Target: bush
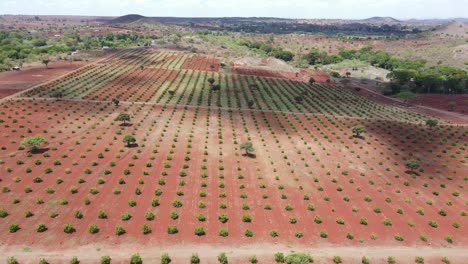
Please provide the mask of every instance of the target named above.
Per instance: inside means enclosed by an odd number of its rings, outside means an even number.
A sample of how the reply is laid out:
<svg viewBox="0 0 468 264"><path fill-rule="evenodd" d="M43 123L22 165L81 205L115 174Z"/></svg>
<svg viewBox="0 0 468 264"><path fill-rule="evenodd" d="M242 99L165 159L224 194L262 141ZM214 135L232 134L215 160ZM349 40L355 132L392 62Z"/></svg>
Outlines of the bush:
<svg viewBox="0 0 468 264"><path fill-rule="evenodd" d="M163 253L165 254L161 255L161 264L167 264L171 263L171 259L167 253Z"/></svg>
<svg viewBox="0 0 468 264"><path fill-rule="evenodd" d="M370 264L370 260L365 256L363 256L361 260L361 263L364 264Z"/></svg>
<svg viewBox="0 0 468 264"><path fill-rule="evenodd" d="M243 214L242 221L245 222L251 222L251 216L247 214L245 214L244 216Z"/></svg>
<svg viewBox="0 0 468 264"><path fill-rule="evenodd" d="M40 224L36 225L36 231L40 233L43 232L45 232L47 229L46 225L43 223L38 223Z"/></svg>
<svg viewBox="0 0 468 264"><path fill-rule="evenodd" d="M75 230L73 224L69 223L65 224L63 227L63 231L68 234L73 233Z"/></svg>
<svg viewBox="0 0 468 264"><path fill-rule="evenodd" d="M254 254L253 256L249 257L249 262L253 264L258 262L257 258Z"/></svg>
<svg viewBox="0 0 468 264"><path fill-rule="evenodd" d="M0 208L0 217L3 218L7 217L8 215L8 211L7 213L6 209L2 208Z"/></svg>
<svg viewBox="0 0 468 264"><path fill-rule="evenodd" d="M198 264L200 263L200 259L198 255L199 254L193 253L191 256L190 260L190 264Z"/></svg>
<svg viewBox="0 0 468 264"><path fill-rule="evenodd" d="M196 234L194 235L201 236L205 235L205 232L203 227L196 227L194 233Z"/></svg>
<svg viewBox="0 0 468 264"><path fill-rule="evenodd" d="M100 260L100 264L110 264L111 262L111 258L108 256L102 256Z"/></svg>
<svg viewBox="0 0 468 264"><path fill-rule="evenodd" d="M334 261L332 262L338 264L343 262L342 261L342 260L340 256L334 256L332 260Z"/></svg>
<svg viewBox="0 0 468 264"><path fill-rule="evenodd" d="M39 264L49 264L49 263L46 259L42 258L39 260Z"/></svg>
<svg viewBox="0 0 468 264"><path fill-rule="evenodd" d="M95 224L90 224L88 227L88 229L89 233L94 234L98 233L99 231L99 229L97 225Z"/></svg>
<svg viewBox="0 0 468 264"><path fill-rule="evenodd" d="M391 256L390 255L387 259L387 263L389 264L393 264L397 262L396 261L395 257Z"/></svg>
<svg viewBox="0 0 468 264"><path fill-rule="evenodd" d="M75 256L71 258L69 262L69 264L79 264L80 262L76 256Z"/></svg>
<svg viewBox="0 0 468 264"><path fill-rule="evenodd" d="M285 262L288 264L305 264L312 263L313 261L312 257L309 255L305 253L295 252L296 253L292 253L287 256L286 255Z"/></svg>
<svg viewBox="0 0 468 264"><path fill-rule="evenodd" d="M422 264L424 263L424 258L421 256L416 256L415 259L415 263Z"/></svg>
<svg viewBox="0 0 468 264"><path fill-rule="evenodd" d="M218 218L221 223L226 223L228 220L228 218L227 214L223 213L221 213L218 217Z"/></svg>
<svg viewBox="0 0 468 264"><path fill-rule="evenodd" d="M228 234L228 230L226 228L222 228L220 229L219 230L219 236L223 237L227 237L229 233Z"/></svg>
<svg viewBox="0 0 468 264"><path fill-rule="evenodd" d="M14 233L20 229L19 225L15 223L13 223L9 225L9 231L10 233Z"/></svg>
<svg viewBox="0 0 468 264"><path fill-rule="evenodd" d="M6 260L6 264L17 264L19 263L16 259L15 257L8 257Z"/></svg>
<svg viewBox="0 0 468 264"><path fill-rule="evenodd" d="M167 233L170 234L174 234L178 233L178 230L176 226L174 225L169 225L167 228Z"/></svg>
<svg viewBox="0 0 468 264"><path fill-rule="evenodd" d="M115 230L115 234L118 236L122 235L126 233L125 229L121 226L116 226Z"/></svg>
<svg viewBox="0 0 468 264"><path fill-rule="evenodd" d="M143 224L142 228L142 232L143 234L147 234L151 233L151 227L150 229L149 225L145 224Z"/></svg>
<svg viewBox="0 0 468 264"><path fill-rule="evenodd" d="M142 264L143 262L139 254L137 253L138 254L134 254L130 257L129 264Z"/></svg>
<svg viewBox="0 0 468 264"><path fill-rule="evenodd" d="M223 252L221 253L217 256L217 258L220 264L228 264L228 259L226 255L227 254Z"/></svg>
<svg viewBox="0 0 468 264"><path fill-rule="evenodd" d="M275 261L278 263L284 263L285 261L285 257L283 253L279 252L277 253L275 253L274 258L275 256Z"/></svg>
<svg viewBox="0 0 468 264"><path fill-rule="evenodd" d="M245 232L245 236L250 237L254 236L253 235L253 231L252 231L248 229L246 229Z"/></svg>

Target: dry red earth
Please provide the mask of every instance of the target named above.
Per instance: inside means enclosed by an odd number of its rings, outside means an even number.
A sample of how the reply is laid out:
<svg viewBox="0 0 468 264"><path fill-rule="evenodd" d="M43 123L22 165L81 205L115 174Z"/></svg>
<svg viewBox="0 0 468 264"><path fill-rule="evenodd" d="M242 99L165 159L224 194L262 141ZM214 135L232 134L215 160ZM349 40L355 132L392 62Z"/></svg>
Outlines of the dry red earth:
<svg viewBox="0 0 468 264"><path fill-rule="evenodd" d="M426 256L426 260L436 264L444 254L461 263L468 261L468 255L463 253L468 243L466 182L468 178L466 124L449 125L441 118L438 126L432 129L421 125L426 117L406 110L373 102L332 85L306 83L281 79L226 74L180 69L189 55L145 50L126 50L79 72L42 86L19 98L0 104L0 156L2 172L0 176L0 208L4 208L8 215L0 220L2 260L11 254L26 260L50 250L65 252L60 257L52 253L44 255L58 263L78 254L93 263L102 255L109 254L121 260L138 251L151 263L165 250L186 260L191 253L200 251L204 263L215 263L218 251L227 251L234 259L238 248L240 259L228 263L245 263L248 256L258 254L261 263L272 263L274 252L297 248L313 253L325 248L314 263L329 263L333 255L342 255L345 261L355 261L368 254L373 263L384 263L387 256L394 255L401 261L413 260L416 255ZM47 139L40 152L28 156L27 151L18 148L23 137L38 134ZM404 166L405 159L420 159L421 169L410 174ZM121 112L128 112L132 117L129 127L112 120ZM249 140L254 144L254 157L244 156L240 144ZM351 127L357 124L365 125L367 132L360 138L352 136ZM121 138L134 132L138 146L126 147ZM206 81L207 76L214 76L221 86L221 91L212 91ZM424 251L411 251L406 255L396 254L391 248L415 249L428 248ZM48 98L52 90L65 92L63 101ZM72 223L76 232L67 235L62 228L65 223ZM117 108L109 100L118 93L122 102ZM94 235L87 231L90 224L96 224L100 231ZM11 223L17 223L21 229L11 234L8 230ZM341 251L339 247L352 247L358 256ZM45 232L35 232L39 222L48 226ZM193 230L202 226L206 234L197 237ZM177 226L178 233L168 234L167 227L171 225ZM126 232L119 236L115 234L116 226L122 226ZM142 234L143 223L150 227L152 233ZM380 247L389 248L376 256L371 253ZM226 238L218 235L222 227L228 230ZM25 246L31 249L30 256L20 253ZM104 220L97 217L101 209L108 215ZM256 103L250 109L245 103L250 98ZM145 219L146 212L153 212L155 219ZM228 220L223 223L218 217L226 213ZM122 214L128 212L132 217L122 221ZM302 103L295 102L293 98L302 94ZM77 210L84 214L80 219L74 215ZM258 84L258 90L250 88L253 82ZM251 221L243 221L244 215L250 215ZM25 211L32 211L32 216L25 217ZM253 236L246 236L246 230L250 230ZM94 252L94 246L105 250ZM129 206L132 198L137 205ZM177 217L171 218L171 212L177 213ZM206 219L196 218L201 213ZM401 234L402 241L395 240Z"/></svg>
<svg viewBox="0 0 468 264"><path fill-rule="evenodd" d="M71 63L63 61L56 61L50 63L47 69L44 65L40 66L30 67L24 68L19 71L15 71L3 72L0 73L0 98L8 96L38 84L52 79L58 77L67 73L75 70L87 64L87 62L75 62Z"/></svg>
<svg viewBox="0 0 468 264"><path fill-rule="evenodd" d="M411 104L427 106L447 111L451 111L464 114L468 114L468 95L466 94L441 95L438 94L418 94L417 97L411 100ZM453 110L448 107L448 102L455 102L456 104Z"/></svg>

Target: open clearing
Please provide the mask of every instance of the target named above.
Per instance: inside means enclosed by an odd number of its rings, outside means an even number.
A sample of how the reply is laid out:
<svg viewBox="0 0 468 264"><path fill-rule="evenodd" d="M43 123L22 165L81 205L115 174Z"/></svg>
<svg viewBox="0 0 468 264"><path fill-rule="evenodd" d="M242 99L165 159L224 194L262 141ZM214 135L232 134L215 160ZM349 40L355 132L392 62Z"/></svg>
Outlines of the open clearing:
<svg viewBox="0 0 468 264"><path fill-rule="evenodd" d="M261 263L271 263L275 252L297 249L307 251L325 261L336 254L350 262L365 254L378 263L393 255L403 263L418 255L425 256L430 263L439 263L443 255L461 263L468 261L467 193L464 185L468 179L467 160L467 124L438 118L439 125L433 128L424 125L429 116L402 108L378 103L332 84L300 82L286 79L223 73L218 71L219 59L178 52L143 49L126 49L94 64L87 65L59 79L38 86L0 104L1 147L0 206L7 213L0 221L2 259L14 254L20 260L35 262L40 255L57 264L75 254L84 261L95 261L106 253L117 259L124 259L139 251L144 259L155 260L165 251L176 257L185 258L194 252L199 253L204 263L214 263L220 251L233 252L234 263L245 263L248 256L257 254ZM48 140L39 153L30 154L18 148L23 137L39 134ZM255 150L252 156L244 156L240 144L250 140ZM405 166L405 160L418 159L422 168L409 172ZM134 134L138 144L127 148L121 139L128 133ZM113 120L122 112L130 113L131 121L125 125ZM358 137L350 131L356 125L363 125L368 132ZM220 87L219 91L211 88L207 81L211 76ZM68 223L74 227L70 235L62 229ZM11 223L18 223L19 230L9 233ZM43 232L36 232L40 222L47 227ZM90 225L96 225L97 232L89 233ZM119 97L120 105L116 106L110 101ZM119 225L124 231L119 236L115 232ZM148 232L141 233L145 224Z"/></svg>

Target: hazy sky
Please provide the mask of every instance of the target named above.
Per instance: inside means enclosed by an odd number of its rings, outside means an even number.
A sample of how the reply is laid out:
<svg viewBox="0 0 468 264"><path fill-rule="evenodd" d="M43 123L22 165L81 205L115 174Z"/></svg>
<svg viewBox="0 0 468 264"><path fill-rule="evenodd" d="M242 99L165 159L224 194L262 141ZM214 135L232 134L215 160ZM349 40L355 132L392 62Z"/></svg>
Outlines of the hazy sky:
<svg viewBox="0 0 468 264"><path fill-rule="evenodd" d="M251 16L297 18L366 18L374 16L390 16L401 19L416 18L441 18L468 17L468 0L72 0L0 0L0 14L26 14L49 15L68 15L119 16L127 14L139 14L147 16L211 17L222 16Z"/></svg>

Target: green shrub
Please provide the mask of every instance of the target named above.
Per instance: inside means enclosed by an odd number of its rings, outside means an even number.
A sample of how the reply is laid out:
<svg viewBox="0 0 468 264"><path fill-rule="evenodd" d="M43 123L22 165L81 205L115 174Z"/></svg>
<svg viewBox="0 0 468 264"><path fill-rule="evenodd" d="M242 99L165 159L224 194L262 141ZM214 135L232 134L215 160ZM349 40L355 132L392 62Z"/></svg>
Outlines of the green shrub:
<svg viewBox="0 0 468 264"><path fill-rule="evenodd" d="M285 259L285 263L290 264L305 264L312 263L313 261L312 257L309 255L305 253L297 252L287 255Z"/></svg>
<svg viewBox="0 0 468 264"><path fill-rule="evenodd" d="M225 228L220 228L218 234L219 232L219 236L223 237L227 237L229 234L227 229Z"/></svg>
<svg viewBox="0 0 468 264"><path fill-rule="evenodd" d="M332 260L334 261L332 262L338 264L343 262L342 261L342 260L340 256L334 256Z"/></svg>
<svg viewBox="0 0 468 264"><path fill-rule="evenodd" d="M18 224L14 223L13 223L9 225L9 231L10 233L14 233L18 231L20 228Z"/></svg>
<svg viewBox="0 0 468 264"><path fill-rule="evenodd" d="M165 254L161 255L161 264L167 264L171 263L171 259L167 253L163 253Z"/></svg>
<svg viewBox="0 0 468 264"><path fill-rule="evenodd" d="M73 224L69 223L68 223L64 225L63 226L63 230L64 232L69 234L74 232L75 230Z"/></svg>
<svg viewBox="0 0 468 264"><path fill-rule="evenodd" d="M8 213L5 208L0 208L0 217L3 218L7 217L8 215Z"/></svg>
<svg viewBox="0 0 468 264"><path fill-rule="evenodd" d="M40 233L43 232L45 232L47 229L46 225L43 223L38 223L40 224L36 225L36 231Z"/></svg>
<svg viewBox="0 0 468 264"><path fill-rule="evenodd" d="M174 234L178 233L178 230L176 226L174 225L169 225L167 228L167 233L170 234Z"/></svg>
<svg viewBox="0 0 468 264"><path fill-rule="evenodd" d="M118 236L120 236L126 233L125 229L121 226L116 226L115 230L115 234Z"/></svg>
<svg viewBox="0 0 468 264"><path fill-rule="evenodd" d="M284 263L285 261L285 257L283 253L279 252L277 253L275 253L274 258L275 256L275 261L278 263Z"/></svg>
<svg viewBox="0 0 468 264"><path fill-rule="evenodd" d="M108 256L102 256L100 260L100 264L110 264L111 262L111 258Z"/></svg>
<svg viewBox="0 0 468 264"><path fill-rule="evenodd" d="M249 259L249 263L250 263L254 264L258 262L257 258L254 254L253 256L250 256Z"/></svg>
<svg viewBox="0 0 468 264"><path fill-rule="evenodd" d="M6 264L17 264L19 263L16 259L15 257L8 257L6 260Z"/></svg>
<svg viewBox="0 0 468 264"><path fill-rule="evenodd" d="M79 264L80 262L76 256L74 256L70 259L69 264Z"/></svg>
<svg viewBox="0 0 468 264"><path fill-rule="evenodd" d="M191 256L190 260L190 264L198 264L200 263L200 259L198 255L199 254L193 253Z"/></svg>
<svg viewBox="0 0 468 264"><path fill-rule="evenodd" d="M245 232L245 236L250 237L254 236L253 235L253 231L252 231L248 229L246 229Z"/></svg>
<svg viewBox="0 0 468 264"><path fill-rule="evenodd" d="M144 224L142 226L142 233L146 235L147 234L151 233L151 228L148 226L150 225Z"/></svg>
<svg viewBox="0 0 468 264"><path fill-rule="evenodd" d="M205 235L205 232L203 227L196 227L194 233L196 234L194 235L201 236Z"/></svg>
<svg viewBox="0 0 468 264"><path fill-rule="evenodd" d="M143 263L142 259L138 253L136 254L134 254L130 257L129 264L141 264Z"/></svg>
<svg viewBox="0 0 468 264"><path fill-rule="evenodd" d="M228 259L226 253L223 252L221 253L217 256L217 260L218 260L220 264L228 264Z"/></svg>
<svg viewBox="0 0 468 264"><path fill-rule="evenodd" d="M99 231L99 229L97 225L95 224L90 224L88 227L88 229L89 233L94 234L98 233Z"/></svg>

